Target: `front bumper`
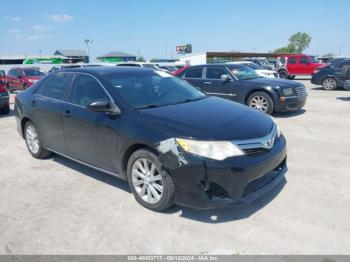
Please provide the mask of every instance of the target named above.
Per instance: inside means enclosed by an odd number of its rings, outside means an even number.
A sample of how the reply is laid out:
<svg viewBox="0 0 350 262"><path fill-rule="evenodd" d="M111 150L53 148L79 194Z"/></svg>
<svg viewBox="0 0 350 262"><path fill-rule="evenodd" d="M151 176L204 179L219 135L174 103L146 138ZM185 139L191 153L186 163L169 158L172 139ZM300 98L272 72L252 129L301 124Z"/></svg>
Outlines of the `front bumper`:
<svg viewBox="0 0 350 262"><path fill-rule="evenodd" d="M279 103L276 104L274 110L276 112L285 112L296 111L304 107L306 103L306 97L302 100L298 99L298 97L296 96L293 96L289 97L283 97L283 101L280 97L280 99Z"/></svg>
<svg viewBox="0 0 350 262"><path fill-rule="evenodd" d="M321 85L322 83L322 77L317 75L318 74L313 74L315 75L312 75L311 79L311 83L315 85Z"/></svg>
<svg viewBox="0 0 350 262"><path fill-rule="evenodd" d="M175 185L175 203L179 205L203 209L220 207L252 202L263 195L274 187L283 179L287 169L286 160L287 156L286 143L285 139L282 134L277 140L273 148L269 150L248 155L229 158L223 161L219 161L201 158L182 152L182 157L186 160L185 164L174 166L173 163L177 161L177 156L173 155L160 155L160 159L164 167L172 177Z"/></svg>

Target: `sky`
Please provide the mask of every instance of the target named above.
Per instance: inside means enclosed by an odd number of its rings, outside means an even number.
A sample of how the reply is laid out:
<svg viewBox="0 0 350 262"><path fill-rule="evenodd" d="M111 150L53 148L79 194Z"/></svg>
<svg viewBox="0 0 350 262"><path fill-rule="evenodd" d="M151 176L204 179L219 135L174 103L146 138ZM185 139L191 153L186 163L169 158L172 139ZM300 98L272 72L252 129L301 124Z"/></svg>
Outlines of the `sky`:
<svg viewBox="0 0 350 262"><path fill-rule="evenodd" d="M18 0L2 2L0 18L0 54L51 54L58 49L87 49L83 39L93 39L90 50L92 58L111 51L122 51L150 59L176 57L176 45L192 44L193 52L208 51L246 51L267 52L286 45L290 36L299 31L308 33L312 38L311 44L305 53L319 55L330 53L350 56L350 0L298 0L288 1L266 0L251 0L247 1L235 0L61 0Z"/></svg>

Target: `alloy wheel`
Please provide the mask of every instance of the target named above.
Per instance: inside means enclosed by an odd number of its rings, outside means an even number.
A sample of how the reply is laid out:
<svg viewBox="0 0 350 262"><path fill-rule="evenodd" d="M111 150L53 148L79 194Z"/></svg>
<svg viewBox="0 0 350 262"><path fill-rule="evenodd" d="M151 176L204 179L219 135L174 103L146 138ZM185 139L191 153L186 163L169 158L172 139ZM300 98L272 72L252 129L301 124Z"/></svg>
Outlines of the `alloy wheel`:
<svg viewBox="0 0 350 262"><path fill-rule="evenodd" d="M36 130L32 124L31 124L29 125L28 125L25 132L25 136L27 144L29 149L33 154L37 154L39 151L40 147L38 135Z"/></svg>
<svg viewBox="0 0 350 262"><path fill-rule="evenodd" d="M268 108L268 102L266 98L262 96L255 96L251 99L250 103L250 107L251 107L259 111L266 112Z"/></svg>
<svg viewBox="0 0 350 262"><path fill-rule="evenodd" d="M328 90L332 90L336 88L336 81L332 78L327 78L323 80L322 84L324 89Z"/></svg>
<svg viewBox="0 0 350 262"><path fill-rule="evenodd" d="M163 194L163 182L162 177L159 171L154 163L149 160L144 158L141 158L136 160L133 164L131 173L132 177L132 182L135 190L140 198L145 202L149 204L154 204L158 203L161 199Z"/></svg>

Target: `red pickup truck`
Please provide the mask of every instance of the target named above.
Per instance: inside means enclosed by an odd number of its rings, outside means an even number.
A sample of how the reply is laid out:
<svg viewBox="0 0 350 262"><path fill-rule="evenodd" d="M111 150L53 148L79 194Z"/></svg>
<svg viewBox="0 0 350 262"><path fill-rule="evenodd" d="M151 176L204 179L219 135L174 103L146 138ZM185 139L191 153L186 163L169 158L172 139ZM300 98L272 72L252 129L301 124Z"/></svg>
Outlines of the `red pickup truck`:
<svg viewBox="0 0 350 262"><path fill-rule="evenodd" d="M292 79L296 76L311 76L315 70L321 67L325 66L325 64L320 63L315 56L306 55L302 54L289 54L278 57L277 62L277 70L279 74L280 78L288 79Z"/></svg>

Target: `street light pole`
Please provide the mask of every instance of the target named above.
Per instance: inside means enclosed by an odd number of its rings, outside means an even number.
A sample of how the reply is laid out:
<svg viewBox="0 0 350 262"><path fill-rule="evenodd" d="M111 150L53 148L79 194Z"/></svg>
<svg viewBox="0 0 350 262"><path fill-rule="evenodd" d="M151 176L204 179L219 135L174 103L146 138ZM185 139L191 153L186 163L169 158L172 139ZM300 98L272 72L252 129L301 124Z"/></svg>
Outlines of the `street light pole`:
<svg viewBox="0 0 350 262"><path fill-rule="evenodd" d="M85 39L84 41L87 47L87 53L89 61L87 62L90 62L90 46L93 42L93 40L89 39Z"/></svg>
<svg viewBox="0 0 350 262"><path fill-rule="evenodd" d="M341 48L342 50L343 46L340 46L338 50L338 54L339 58L341 54Z"/></svg>

